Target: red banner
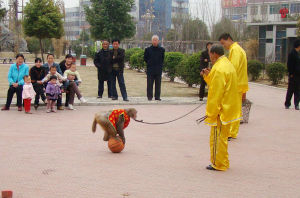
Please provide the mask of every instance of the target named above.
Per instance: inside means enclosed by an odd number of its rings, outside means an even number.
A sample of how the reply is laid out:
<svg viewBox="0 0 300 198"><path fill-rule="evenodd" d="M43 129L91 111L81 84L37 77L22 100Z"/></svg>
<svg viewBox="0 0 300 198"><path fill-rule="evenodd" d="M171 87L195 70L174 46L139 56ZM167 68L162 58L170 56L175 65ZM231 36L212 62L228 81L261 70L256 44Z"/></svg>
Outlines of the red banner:
<svg viewBox="0 0 300 198"><path fill-rule="evenodd" d="M245 7L247 4L247 0L222 0L222 7L224 8L239 7Z"/></svg>

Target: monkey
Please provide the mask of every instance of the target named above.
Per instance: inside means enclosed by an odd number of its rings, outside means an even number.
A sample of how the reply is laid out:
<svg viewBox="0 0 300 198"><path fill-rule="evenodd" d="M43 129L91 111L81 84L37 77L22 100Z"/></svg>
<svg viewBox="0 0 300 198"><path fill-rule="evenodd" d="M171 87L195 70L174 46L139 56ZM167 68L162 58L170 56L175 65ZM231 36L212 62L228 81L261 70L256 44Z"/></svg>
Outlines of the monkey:
<svg viewBox="0 0 300 198"><path fill-rule="evenodd" d="M108 141L111 137L115 137L118 135L122 140L125 145L126 139L125 141L124 129L128 126L130 122L130 118L135 119L137 118L137 110L133 108L128 108L130 109L120 109L112 110L108 112L103 115L99 113L96 113L93 121L92 128L92 132L95 133L96 131L97 123L100 125L104 132L103 142L104 141Z"/></svg>

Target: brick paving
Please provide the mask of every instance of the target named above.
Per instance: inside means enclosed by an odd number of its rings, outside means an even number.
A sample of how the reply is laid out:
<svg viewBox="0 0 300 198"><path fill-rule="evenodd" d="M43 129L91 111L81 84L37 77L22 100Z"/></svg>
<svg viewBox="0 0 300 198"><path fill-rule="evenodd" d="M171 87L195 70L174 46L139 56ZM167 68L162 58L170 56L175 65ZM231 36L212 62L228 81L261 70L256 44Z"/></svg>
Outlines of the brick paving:
<svg viewBox="0 0 300 198"><path fill-rule="evenodd" d="M102 141L102 132L99 126L95 135L91 131L91 126L94 113L108 110L113 108L134 107L139 111L138 118L151 122L170 120L189 111L197 106L196 98L190 98L195 103L186 103L180 104L180 98L172 99L177 102L168 104L167 99L159 106L155 101L146 105L147 101L131 105L127 103L86 106L78 106L76 111L61 111L57 113L45 114L45 107L31 115L27 115L23 112L17 112L15 106L8 112L0 112L1 127L0 134L0 190L10 189L14 191L14 198L74 198L100 197L119 198L179 198L220 197L224 198L257 197L300 197L300 135L299 130L300 112L293 109L285 110L283 104L285 90L251 84L251 90L248 95L249 99L254 102L249 124L242 125L239 138L229 143L230 170L223 172L214 172L206 170L205 166L209 164L209 127L202 124L197 126L195 120L204 115L205 110L204 106L189 116L174 123L159 126L145 125L136 122L132 122L126 131L127 143L124 151L120 154L112 154L108 149L106 143Z"/></svg>

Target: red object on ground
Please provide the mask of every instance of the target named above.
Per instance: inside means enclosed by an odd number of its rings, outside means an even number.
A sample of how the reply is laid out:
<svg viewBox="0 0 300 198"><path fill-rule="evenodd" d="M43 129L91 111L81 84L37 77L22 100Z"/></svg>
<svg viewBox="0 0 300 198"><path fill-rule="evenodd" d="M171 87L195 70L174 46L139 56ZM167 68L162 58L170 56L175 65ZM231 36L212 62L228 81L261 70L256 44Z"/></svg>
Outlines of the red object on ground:
<svg viewBox="0 0 300 198"><path fill-rule="evenodd" d="M110 138L108 142L108 146L111 151L111 152L115 153L119 153L124 149L125 145L124 146L123 142L120 137L113 137L111 138Z"/></svg>
<svg viewBox="0 0 300 198"><path fill-rule="evenodd" d="M12 198L13 194L13 191L2 191L2 198Z"/></svg>
<svg viewBox="0 0 300 198"><path fill-rule="evenodd" d="M31 99L24 99L24 106L25 112L30 112L31 106Z"/></svg>

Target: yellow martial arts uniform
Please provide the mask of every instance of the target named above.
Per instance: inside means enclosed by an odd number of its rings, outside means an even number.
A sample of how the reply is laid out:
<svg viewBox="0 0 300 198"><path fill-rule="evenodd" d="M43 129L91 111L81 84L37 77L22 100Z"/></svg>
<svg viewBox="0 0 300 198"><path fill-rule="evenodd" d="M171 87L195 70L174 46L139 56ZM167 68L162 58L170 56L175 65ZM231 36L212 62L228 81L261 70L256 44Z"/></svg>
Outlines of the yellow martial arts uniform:
<svg viewBox="0 0 300 198"><path fill-rule="evenodd" d="M205 121L206 124L211 126L210 142L211 162L213 167L218 170L226 170L229 166L227 147L228 138L231 124L241 121L240 112L241 101L239 98L237 89L237 75L234 67L227 57L223 56L217 60L212 69L208 75L204 75L204 78L207 83L209 87L208 97L207 102L206 113L207 117Z"/></svg>
<svg viewBox="0 0 300 198"><path fill-rule="evenodd" d="M249 90L248 83L247 64L247 59L245 51L243 50L237 42L235 42L230 46L229 59L230 61L234 66L236 70L237 75L238 89L240 100L242 100L242 98L243 94L247 92ZM236 138L238 134L240 125L240 122L235 122L237 123L232 124L229 137ZM240 106L240 114L242 118L242 106Z"/></svg>

